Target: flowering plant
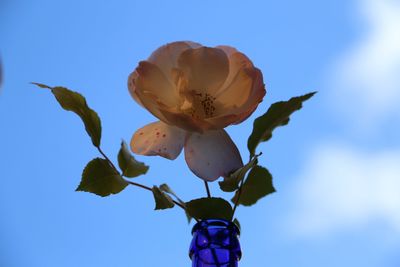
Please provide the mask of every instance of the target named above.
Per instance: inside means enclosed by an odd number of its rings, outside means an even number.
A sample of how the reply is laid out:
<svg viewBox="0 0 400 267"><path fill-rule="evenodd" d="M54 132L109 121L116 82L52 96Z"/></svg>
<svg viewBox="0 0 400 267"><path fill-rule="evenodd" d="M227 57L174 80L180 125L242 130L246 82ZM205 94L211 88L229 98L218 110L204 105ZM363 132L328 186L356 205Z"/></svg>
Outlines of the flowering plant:
<svg viewBox="0 0 400 267"><path fill-rule="evenodd" d="M129 180L146 173L150 167L136 160L129 150L128 145L123 141L118 156L118 168L101 149L101 121L97 113L88 106L84 97L80 94L63 87L52 87L37 83L33 83L42 88L50 89L62 108L75 113L81 118L93 144L102 156L89 162L83 171L81 181L76 190L90 192L103 197L121 192L127 185L133 185L152 192L155 202L155 210L168 209L177 206L184 210L189 220L217 219L234 220L234 214L238 205L251 206L260 199L276 191L272 183L272 176L266 168L259 165L256 150L259 144L270 139L275 128L288 124L290 115L302 107L302 103L312 97L315 92L272 104L264 114L254 120L253 128L247 143L250 156L248 162L244 165L238 149L227 133L224 128L232 124L237 124L245 120L254 112L266 93L261 71L255 67L248 57L234 48L226 46L206 47L194 42L175 42L160 47L145 61L141 61L128 79L129 92L136 101L155 116L159 121L151 123L137 130L132 137L130 144L131 151L137 154L151 156L156 155L172 160L176 158L183 148L187 165L194 174L204 181L208 197L186 201L181 200L167 184L151 187ZM230 204L226 199L212 197L207 184L221 178L218 185L222 191L234 193Z"/></svg>

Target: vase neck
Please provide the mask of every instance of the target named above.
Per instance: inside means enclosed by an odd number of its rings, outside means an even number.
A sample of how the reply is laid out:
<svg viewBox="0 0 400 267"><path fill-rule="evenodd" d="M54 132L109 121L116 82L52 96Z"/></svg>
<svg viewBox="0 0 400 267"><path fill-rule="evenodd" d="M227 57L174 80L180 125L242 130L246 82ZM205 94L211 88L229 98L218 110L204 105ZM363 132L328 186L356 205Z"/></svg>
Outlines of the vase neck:
<svg viewBox="0 0 400 267"><path fill-rule="evenodd" d="M189 251L189 255L192 260L192 267L237 267L241 256L241 251L238 238L239 230L236 225L229 221L218 219L212 219L208 220L203 220L197 223L193 228L192 233L193 237Z"/></svg>

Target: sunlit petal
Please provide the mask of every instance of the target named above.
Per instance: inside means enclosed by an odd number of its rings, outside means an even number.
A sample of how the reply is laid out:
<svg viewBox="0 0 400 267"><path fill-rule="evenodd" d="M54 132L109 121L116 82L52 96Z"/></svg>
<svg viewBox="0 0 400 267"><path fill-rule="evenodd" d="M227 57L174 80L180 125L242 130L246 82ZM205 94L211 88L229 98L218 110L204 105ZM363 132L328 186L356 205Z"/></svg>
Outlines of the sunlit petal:
<svg viewBox="0 0 400 267"><path fill-rule="evenodd" d="M216 48L218 48L224 51L228 57L228 58L234 53L238 52L239 51L235 48L230 46L224 45L220 45L215 47Z"/></svg>
<svg viewBox="0 0 400 267"><path fill-rule="evenodd" d="M231 84L237 75L240 70L249 69L253 68L254 67L252 62L251 61L247 56L242 53L236 51L236 49L224 46L223 46L225 53L227 53L229 61L229 73L224 83L220 88L218 91L218 93L227 89Z"/></svg>
<svg viewBox="0 0 400 267"><path fill-rule="evenodd" d="M262 100L266 93L265 85L264 85L262 73L259 69L255 68L254 68L247 72L252 78L252 85L250 94L246 102L241 105L235 110L233 111L236 115L237 114L241 115L241 120L235 123L239 123L244 120L256 109L258 105Z"/></svg>
<svg viewBox="0 0 400 267"><path fill-rule="evenodd" d="M174 87L166 78L162 71L155 65L149 62L145 61L141 61L135 71L138 74L134 75L131 75L131 79L135 79L130 82L128 81L129 88L132 95L132 91L140 91L144 93L148 92L156 96L163 103L168 106L175 106L177 102L177 98ZM132 87L130 86L132 83Z"/></svg>
<svg viewBox="0 0 400 267"><path fill-rule="evenodd" d="M218 48L200 47L201 48L189 49L181 54L178 60L178 68L182 70L188 78L188 89L192 91L213 93L219 89L225 81L229 71L229 63L228 58L224 51Z"/></svg>
<svg viewBox="0 0 400 267"><path fill-rule="evenodd" d="M161 102L156 95L152 94L148 91L144 92L137 90L136 85L136 80L139 75L135 70L129 77L128 80L128 85L129 91L131 95L138 104L145 108L156 117L161 120L165 122L166 122L166 119L159 110L159 105L164 106Z"/></svg>
<svg viewBox="0 0 400 267"><path fill-rule="evenodd" d="M176 42L169 43L160 47L151 54L148 61L158 66L163 72L166 77L172 82L171 71L177 67L177 62L178 58L182 52L188 49L194 48L201 47L201 45L197 43L188 41L180 41Z"/></svg>
<svg viewBox="0 0 400 267"><path fill-rule="evenodd" d="M210 129L216 130L218 129L222 129L240 120L240 115L236 114L223 114L225 115L216 116L205 120L211 125Z"/></svg>
<svg viewBox="0 0 400 267"><path fill-rule="evenodd" d="M220 103L228 109L232 109L232 107L237 107L242 105L248 100L251 93L253 82L253 77L249 73L249 69L241 69L234 78L231 83L226 89L215 96ZM224 113L224 110L219 110L218 114Z"/></svg>
<svg viewBox="0 0 400 267"><path fill-rule="evenodd" d="M138 75L139 74L135 71L131 73L128 78L128 86L129 92L136 102L142 106L143 107L145 107L143 103L138 96L136 92L136 84L135 80L137 79Z"/></svg>
<svg viewBox="0 0 400 267"><path fill-rule="evenodd" d="M193 117L189 114L187 114L171 110L172 109L160 109L160 111L168 123L169 124L176 126L185 130L195 132L199 132L201 133L211 128L212 125L206 121L202 119Z"/></svg>
<svg viewBox="0 0 400 267"><path fill-rule="evenodd" d="M256 68L250 68L246 69L241 69L237 74L235 78L232 82L228 88L216 96L218 101L223 105L217 111L216 116L223 116L229 114L235 114L248 113L249 110L254 110L262 100L266 92L264 87L262 74L261 71Z"/></svg>

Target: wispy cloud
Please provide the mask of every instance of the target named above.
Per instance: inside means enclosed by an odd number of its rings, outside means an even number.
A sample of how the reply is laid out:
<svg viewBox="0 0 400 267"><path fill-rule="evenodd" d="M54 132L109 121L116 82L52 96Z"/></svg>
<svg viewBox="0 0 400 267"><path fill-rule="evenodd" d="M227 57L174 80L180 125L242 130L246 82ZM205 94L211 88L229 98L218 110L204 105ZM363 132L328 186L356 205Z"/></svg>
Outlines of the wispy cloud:
<svg viewBox="0 0 400 267"><path fill-rule="evenodd" d="M400 151L383 151L379 153L370 153L362 152L343 144L329 143L317 146L312 153L299 179L300 183L296 189L298 199L294 214L290 221L294 222L289 226L298 233L322 235L346 228L365 226L370 222L379 220L400 234Z"/></svg>
<svg viewBox="0 0 400 267"><path fill-rule="evenodd" d="M350 111L360 121L367 126L373 126L383 118L388 118L388 114L400 117L400 106L398 105L400 98L400 2L395 0L359 0L359 13L361 21L364 22L365 27L361 37L349 50L344 53L335 66L335 74L331 75L332 79L330 82L335 88L332 92L340 99L341 107L335 106L335 108L340 108L346 112Z"/></svg>
<svg viewBox="0 0 400 267"><path fill-rule="evenodd" d="M290 219L290 227L300 233L312 236L331 233L345 229L359 228L367 225L372 221L379 221L387 224L396 234L400 234L400 148L377 149L373 152L353 145L346 141L346 136L337 136L339 142L332 142L328 140L321 145L317 145L309 155L304 168L297 179L299 183L295 190L293 213ZM331 91L334 96L330 106L336 111L345 110L349 120L342 127L353 128L354 124L361 122L371 130L381 129L380 121L400 115L400 2L393 0L359 0L359 13L366 23L365 35L343 54L331 75L331 80L336 81ZM389 131L394 129L383 129Z"/></svg>

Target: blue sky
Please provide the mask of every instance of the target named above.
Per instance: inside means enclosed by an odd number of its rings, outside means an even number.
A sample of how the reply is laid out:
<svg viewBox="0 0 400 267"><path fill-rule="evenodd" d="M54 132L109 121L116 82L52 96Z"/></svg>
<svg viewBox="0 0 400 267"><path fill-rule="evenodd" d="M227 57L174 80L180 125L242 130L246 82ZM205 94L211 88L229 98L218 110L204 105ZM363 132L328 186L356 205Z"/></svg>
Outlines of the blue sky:
<svg viewBox="0 0 400 267"><path fill-rule="evenodd" d="M260 161L273 173L275 186L278 191L251 208L240 208L237 213L242 225L241 241L244 255L240 266L294 266L301 267L332 266L394 267L400 265L400 167L399 118L400 82L398 73L400 69L400 3L394 0L266 1L97 1L2 0L0 4L0 50L4 71L4 81L0 95L0 164L2 184L0 188L0 266L12 267L115 266L189 266L188 250L191 229L180 209L155 212L152 196L136 188L128 188L118 195L102 198L91 194L74 192L85 164L98 155L84 131L83 125L75 115L61 110L50 93L30 85L31 81L67 86L85 95L91 107L99 113L103 124L103 150L115 160L121 138L129 141L134 131L155 119L131 99L126 86L128 74L158 46L175 40L191 40L210 46L224 44L234 46L248 55L263 72L268 92L263 102L248 121L227 129L241 151L243 158L247 158L246 141L251 130L252 120L265 111L271 103L316 90L320 93L305 105L304 110L294 115L290 125L276 131L272 141L259 147L264 153ZM202 182L189 171L181 155L175 162L153 157L136 157L151 166L149 173L136 181L149 185L167 182L184 200L206 195ZM211 190L216 194L218 184L211 184Z"/></svg>

